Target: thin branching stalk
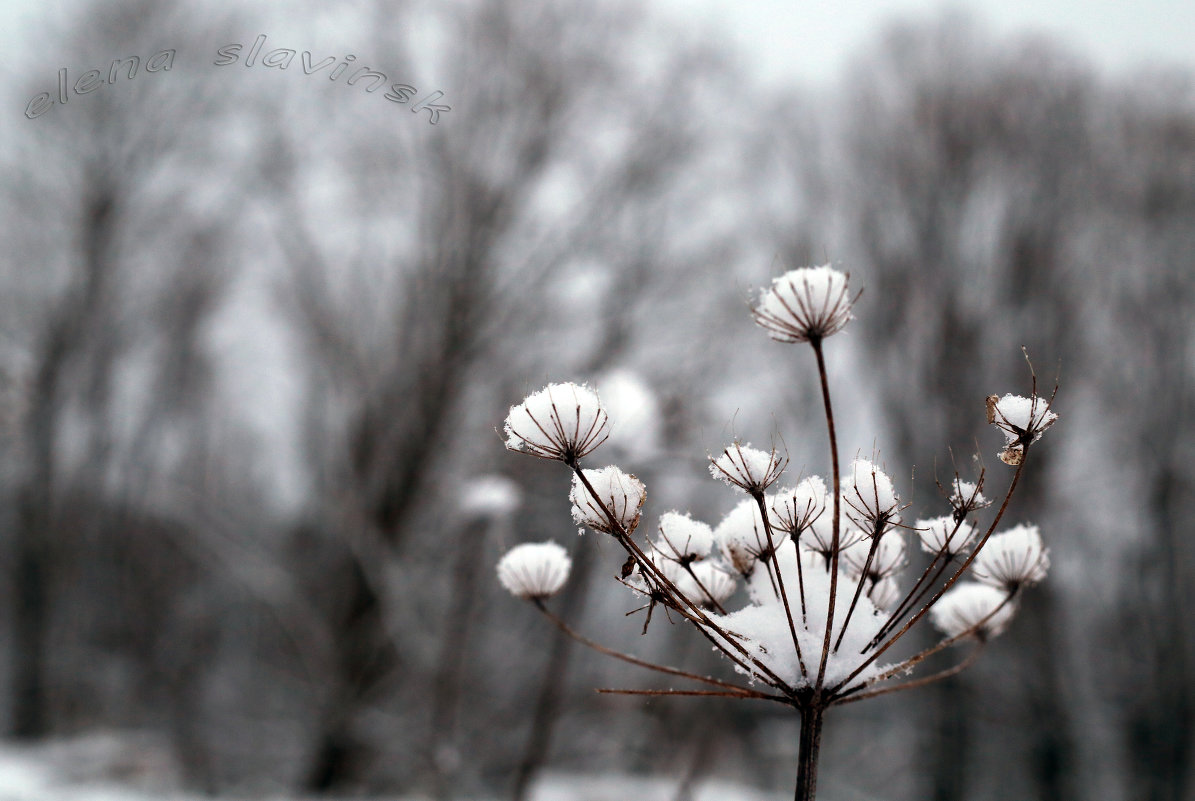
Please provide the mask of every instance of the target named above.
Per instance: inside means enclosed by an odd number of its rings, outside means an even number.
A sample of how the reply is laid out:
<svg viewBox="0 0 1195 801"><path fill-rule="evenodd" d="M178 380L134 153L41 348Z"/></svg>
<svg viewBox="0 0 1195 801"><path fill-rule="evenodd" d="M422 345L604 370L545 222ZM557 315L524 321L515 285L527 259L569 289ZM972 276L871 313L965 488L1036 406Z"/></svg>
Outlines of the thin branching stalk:
<svg viewBox="0 0 1195 801"><path fill-rule="evenodd" d="M705 634L713 645L751 673L755 672L745 666L742 661L732 656L726 646L705 629L711 630L737 651L766 677L770 683L789 694L793 692L792 688L757 658L751 656L744 646L734 640L732 636L712 621L699 606L685 596L665 574L644 554L597 492L582 469L578 461L574 459L569 465L593 499L597 501L606 516L617 539L631 554L646 576L650 573L653 579L664 589L677 610ZM679 606L681 602L688 605L692 611L688 612Z"/></svg>
<svg viewBox="0 0 1195 801"><path fill-rule="evenodd" d="M814 686L815 698L819 695L823 685L826 667L830 651L831 632L833 627L838 578L841 504L840 471L835 424L821 339L814 337L809 340L815 354L826 417L832 466L833 493L830 584L825 634L818 672ZM819 727L821 718L819 714L818 721Z"/></svg>
<svg viewBox="0 0 1195 801"><path fill-rule="evenodd" d="M933 674L903 683L864 692L851 690L832 701L832 705L841 705L906 690L920 688L956 675L971 666L978 659L986 644L986 640L979 640L963 661L952 667ZM860 685L859 690L869 685Z"/></svg>
<svg viewBox="0 0 1195 801"><path fill-rule="evenodd" d="M666 666L655 664L634 656L607 647L588 638L571 628L560 618L549 610L541 599L534 599L533 603L555 626L572 639L600 653L634 665L670 675L681 677L742 693L754 693L754 690L717 679Z"/></svg>
<svg viewBox="0 0 1195 801"><path fill-rule="evenodd" d="M782 575L782 571L777 563L776 576L780 596L798 660L802 675L807 675L807 672L786 591ZM768 544L769 551L777 561L778 557L774 542L771 525L768 518L763 490L757 490L751 493L760 511ZM800 564L800 554L797 550L798 567Z"/></svg>
<svg viewBox="0 0 1195 801"><path fill-rule="evenodd" d="M966 571L991 536L1006 510L1028 460L1028 444L1025 444L1023 454L1011 481L1000 508L981 539L961 565L944 585L925 606L920 609L898 632L874 652L849 675L830 691L833 693L845 686L905 635L955 583Z"/></svg>

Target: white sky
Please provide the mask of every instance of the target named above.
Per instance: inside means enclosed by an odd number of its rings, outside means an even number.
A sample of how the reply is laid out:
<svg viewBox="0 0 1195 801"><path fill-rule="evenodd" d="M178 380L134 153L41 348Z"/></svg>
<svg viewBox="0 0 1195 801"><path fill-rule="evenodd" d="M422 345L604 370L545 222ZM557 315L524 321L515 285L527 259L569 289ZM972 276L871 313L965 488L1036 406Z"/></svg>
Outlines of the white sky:
<svg viewBox="0 0 1195 801"><path fill-rule="evenodd" d="M1118 71L1152 61L1183 64L1195 71L1195 0L956 0L952 3L931 0L655 0L659 6L678 17L691 19L715 18L731 39L753 52L762 77L771 82L789 75L803 83L820 82L833 78L845 62L874 35L881 24L894 17L931 14L945 6L970 10L998 33L1026 30L1053 33L1103 68ZM47 17L60 21L70 17L79 0L0 0L0 46L8 59L32 56L47 44L29 36L46 30L38 21Z"/></svg>
<svg viewBox="0 0 1195 801"><path fill-rule="evenodd" d="M834 78L845 63L874 36L882 24L893 17L929 16L944 8L966 9L998 34L1027 31L1051 33L1101 68L1115 73L1151 62L1183 65L1195 71L1195 0L962 0L947 4L938 0L690 0L657 0L664 8L692 19L713 13L734 40L756 53L762 78L771 82L787 76L806 84L824 82Z"/></svg>

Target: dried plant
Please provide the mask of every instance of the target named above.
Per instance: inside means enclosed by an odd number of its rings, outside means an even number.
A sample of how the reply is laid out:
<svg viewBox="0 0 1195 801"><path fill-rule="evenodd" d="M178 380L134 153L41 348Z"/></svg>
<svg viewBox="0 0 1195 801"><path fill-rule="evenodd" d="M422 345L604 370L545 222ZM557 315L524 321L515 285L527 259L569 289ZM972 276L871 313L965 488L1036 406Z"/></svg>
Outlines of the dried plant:
<svg viewBox="0 0 1195 801"><path fill-rule="evenodd" d="M857 459L841 470L823 344L853 318L848 276L828 266L795 269L774 280L753 310L754 320L779 342L809 344L815 357L829 440L831 481L810 475L791 487L773 490L788 464L786 456L735 442L710 459L710 473L746 496L715 528L673 511L661 516L655 538L636 536L646 492L643 483L616 467L586 469L580 462L604 441L611 424L594 389L574 384L553 384L512 408L506 422L507 448L564 463L573 472L572 511L575 522L612 537L628 554L619 579L646 602L645 634L656 606L697 629L748 681L737 683L660 665L609 649L579 634L549 610L545 601L564 585L570 563L562 547L519 545L499 564L499 577L513 595L530 601L562 631L587 646L621 660L706 686L699 690L600 690L628 694L710 696L771 701L795 708L801 720L795 799L815 798L819 747L825 712L832 707L926 685L960 672L975 661L986 642L1007 628L1024 588L1043 580L1050 561L1036 526L1022 525L995 534L1025 467L1030 447L1057 418L1051 407L1055 396L1039 397L1033 370L1030 396L988 397L986 418L1006 436L1000 459L1015 469L999 507L985 527L974 518L991 504L984 496L985 471L969 482L956 475L944 491L951 513L910 525L902 521L903 506L891 478L872 461ZM927 615L945 638L912 656L897 659L891 650ZM909 531L932 558L919 576L903 592L897 576L905 565ZM927 658L959 643L971 649L951 667L918 678L907 678ZM727 611L741 580L749 601L742 609Z"/></svg>

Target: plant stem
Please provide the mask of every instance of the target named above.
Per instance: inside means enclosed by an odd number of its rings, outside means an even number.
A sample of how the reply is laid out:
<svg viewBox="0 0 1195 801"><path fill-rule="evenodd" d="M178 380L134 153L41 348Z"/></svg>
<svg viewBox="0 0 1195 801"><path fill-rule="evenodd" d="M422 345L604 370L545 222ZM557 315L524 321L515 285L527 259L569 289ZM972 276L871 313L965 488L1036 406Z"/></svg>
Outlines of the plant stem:
<svg viewBox="0 0 1195 801"><path fill-rule="evenodd" d="M841 489L840 488L840 469L834 418L830 396L827 372L820 339L809 339L815 354L826 416L832 467L833 492L830 585L823 647L817 675L814 685L815 699L820 696L830 649L836 602L839 558ZM820 732L820 714L818 715L818 724Z"/></svg>
<svg viewBox="0 0 1195 801"><path fill-rule="evenodd" d="M824 709L820 704L812 704L801 708L801 724L798 763L798 772L795 793L795 801L815 801L818 764Z"/></svg>

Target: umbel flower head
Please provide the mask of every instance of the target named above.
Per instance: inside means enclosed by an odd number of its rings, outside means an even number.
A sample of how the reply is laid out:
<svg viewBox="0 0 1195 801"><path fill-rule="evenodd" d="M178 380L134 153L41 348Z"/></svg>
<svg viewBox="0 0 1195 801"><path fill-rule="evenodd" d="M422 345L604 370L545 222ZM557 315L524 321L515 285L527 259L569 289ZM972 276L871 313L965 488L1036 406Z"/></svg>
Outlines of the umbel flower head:
<svg viewBox="0 0 1195 801"><path fill-rule="evenodd" d="M1035 394L1029 398L1005 393L1004 397L989 396L987 400L987 410L988 422L997 426L1006 436L1006 447L998 456L1006 464L1016 466L1023 461L1025 447L1041 438L1043 432L1057 420L1058 415L1050 409L1050 401Z"/></svg>
<svg viewBox="0 0 1195 801"><path fill-rule="evenodd" d="M941 554L949 559L961 554L977 533L976 524L968 520L959 521L953 516L942 516L936 518L916 521L915 528L919 536L922 550L931 554Z"/></svg>
<svg viewBox="0 0 1195 801"><path fill-rule="evenodd" d="M543 600L557 593L567 581L571 566L571 560L563 547L553 541L539 543L528 543L516 546L506 553L497 564L497 574L501 585L514 596L528 600Z"/></svg>
<svg viewBox="0 0 1195 801"><path fill-rule="evenodd" d="M962 582L946 592L930 610L930 616L934 625L949 637L956 637L975 627L981 627L972 635L982 638L999 635L1004 629L1014 614L1015 609L1008 594L987 585L974 582Z"/></svg>
<svg viewBox="0 0 1195 801"><path fill-rule="evenodd" d="M693 519L687 514L671 511L661 516L658 525L659 536L655 543L655 549L666 558L682 564L687 564L704 559L711 551L714 541L714 532L708 524Z"/></svg>
<svg viewBox="0 0 1195 801"><path fill-rule="evenodd" d="M624 472L614 465L603 468L582 470L585 478L593 488L592 493L575 473L569 498L572 502L572 515L575 522L600 532L615 534L618 528L628 535L637 527L646 493L644 484L633 475ZM611 516L616 525L612 525Z"/></svg>
<svg viewBox="0 0 1195 801"><path fill-rule="evenodd" d="M736 442L726 448L720 456L710 458L710 471L714 478L752 494L764 491L778 479L787 465L787 459L778 455L775 450L767 452Z"/></svg>
<svg viewBox="0 0 1195 801"><path fill-rule="evenodd" d="M991 501L982 494L978 485L974 483L963 481L956 475L951 484L952 493L949 500L956 516L960 517L991 505Z"/></svg>
<svg viewBox="0 0 1195 801"><path fill-rule="evenodd" d="M825 481L815 474L800 481L795 488L783 488L770 497L770 507L775 517L774 526L778 529L786 532L798 539L803 532L825 512L827 502Z"/></svg>
<svg viewBox="0 0 1195 801"><path fill-rule="evenodd" d="M597 393L588 387L572 383L551 384L527 397L521 404L511 407L504 424L507 448L544 458L559 460L571 465L590 453L609 437L610 429L608 415L601 405Z"/></svg>
<svg viewBox="0 0 1195 801"><path fill-rule="evenodd" d="M851 309L853 301L848 292L848 276L828 265L814 267L805 267L792 270L774 279L771 287L761 292L759 303L752 311L753 320L766 330L771 338L779 342L797 343L823 339L841 330L852 318Z"/></svg>
<svg viewBox="0 0 1195 801"><path fill-rule="evenodd" d="M842 500L846 508L846 513L859 528L870 534L882 533L890 524L900 521L897 511L899 501L890 478L870 461L856 458L842 479Z"/></svg>
<svg viewBox="0 0 1195 801"><path fill-rule="evenodd" d="M1003 533L992 536L976 557L972 570L977 580L1011 592L1022 586L1036 584L1045 579L1049 565L1048 550L1044 548L1038 527L1034 525L1018 525Z"/></svg>

